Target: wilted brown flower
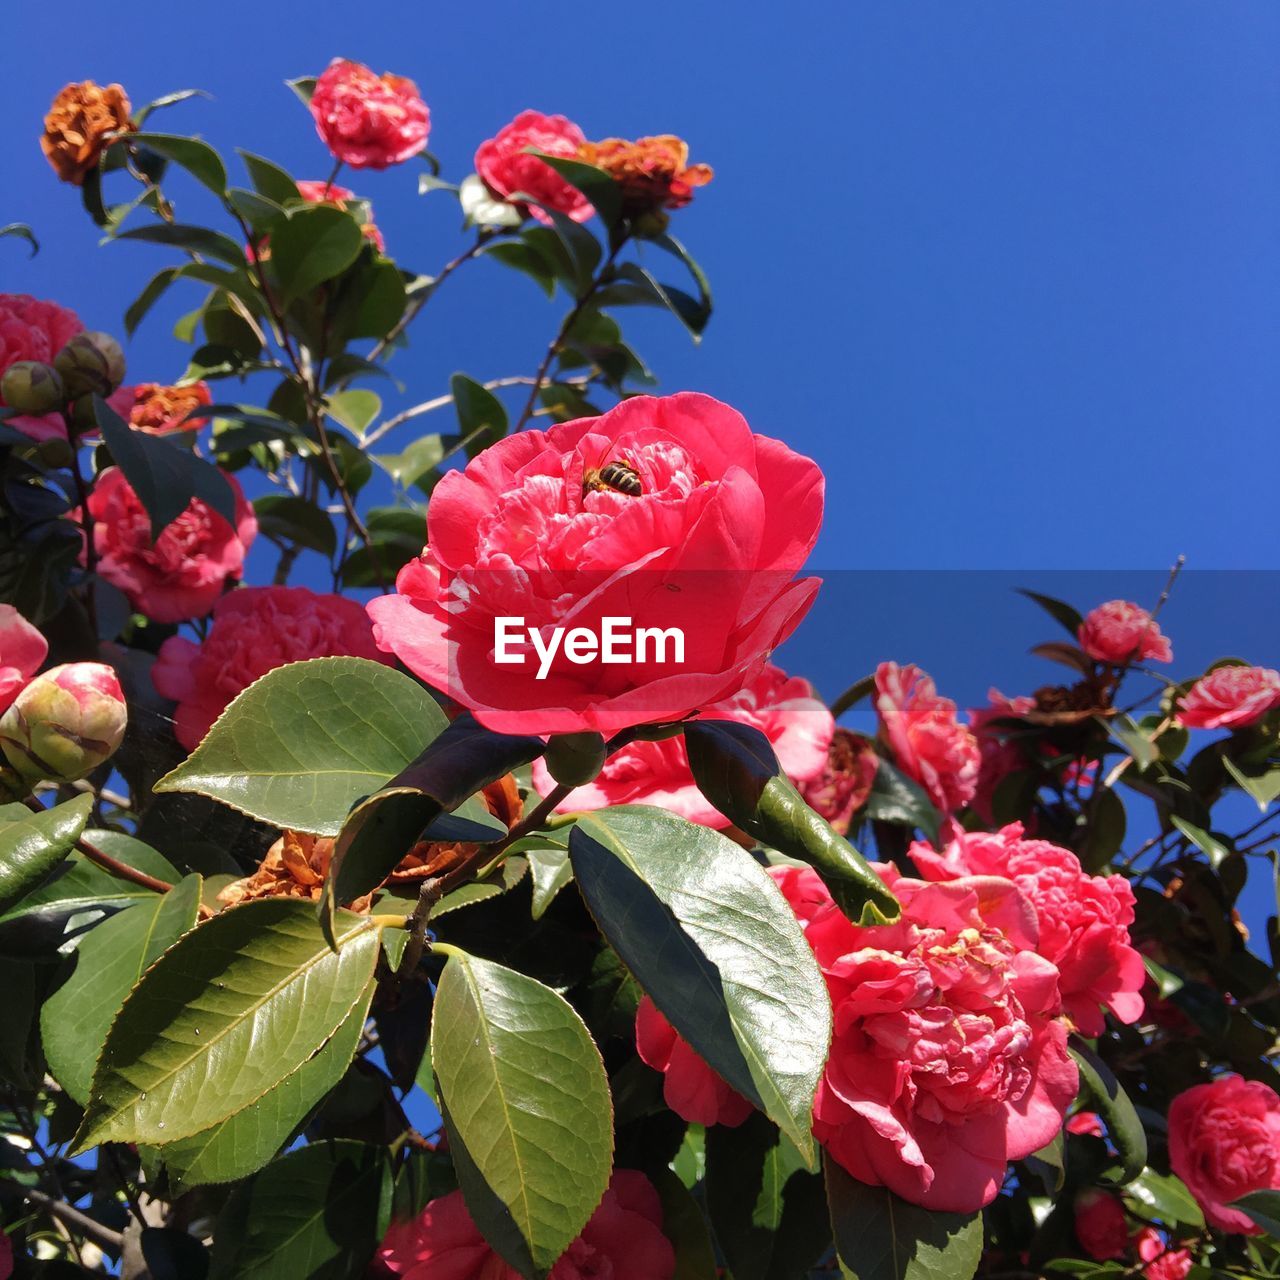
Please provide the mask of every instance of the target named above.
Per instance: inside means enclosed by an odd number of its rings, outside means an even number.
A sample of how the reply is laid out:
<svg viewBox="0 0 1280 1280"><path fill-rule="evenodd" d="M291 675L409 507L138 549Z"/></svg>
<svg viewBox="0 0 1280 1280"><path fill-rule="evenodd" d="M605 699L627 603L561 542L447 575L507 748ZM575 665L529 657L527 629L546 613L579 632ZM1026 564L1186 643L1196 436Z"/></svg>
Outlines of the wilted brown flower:
<svg viewBox="0 0 1280 1280"><path fill-rule="evenodd" d="M133 131L134 127L130 119L131 105L123 87L114 83L103 88L91 80L66 86L57 94L45 119L41 145L47 159L61 180L78 186L82 185L87 174L98 164L102 151L116 134Z"/></svg>
<svg viewBox="0 0 1280 1280"><path fill-rule="evenodd" d="M632 141L616 138L581 144L579 159L606 171L622 189L624 214L629 217L665 208L681 209L691 201L694 189L711 181L713 174L711 167L704 164L688 165L689 149L685 141L675 135L661 135Z"/></svg>
<svg viewBox="0 0 1280 1280"><path fill-rule="evenodd" d="M474 843L452 842L424 842L414 846L389 877L390 884L418 882L426 878L445 874L459 865L480 848ZM522 805L514 777L510 774L485 788L482 793L490 812L510 829L521 817Z"/></svg>
<svg viewBox="0 0 1280 1280"><path fill-rule="evenodd" d="M161 435L187 430L196 430L205 425L208 419L187 417L191 412L212 403L211 391L205 382L197 382L187 385L175 386L153 383L141 384L133 388L134 402L128 418L132 426L147 433Z"/></svg>

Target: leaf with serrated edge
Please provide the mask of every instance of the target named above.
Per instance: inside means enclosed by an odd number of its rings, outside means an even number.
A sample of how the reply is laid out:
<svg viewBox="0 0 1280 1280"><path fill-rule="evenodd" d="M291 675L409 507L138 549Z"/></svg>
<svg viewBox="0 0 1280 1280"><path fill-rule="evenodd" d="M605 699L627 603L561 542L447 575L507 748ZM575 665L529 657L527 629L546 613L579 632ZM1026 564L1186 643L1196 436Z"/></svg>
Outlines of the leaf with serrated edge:
<svg viewBox="0 0 1280 1280"><path fill-rule="evenodd" d="M81 1107L88 1101L95 1063L115 1015L146 969L174 942L195 925L203 883L199 875L189 876L167 894L152 893L151 898L110 917L92 929L76 948L73 973L44 1004L41 1014L41 1036L51 1073Z"/></svg>
<svg viewBox="0 0 1280 1280"><path fill-rule="evenodd" d="M208 920L181 938L149 969L115 1018L95 1072L90 1100L75 1143L78 1151L105 1141L164 1143L195 1134L242 1110L299 1068L345 1020L370 982L379 951L379 931L368 918L341 912L336 923L337 950L330 949L308 900L265 899L238 906Z"/></svg>
<svg viewBox="0 0 1280 1280"><path fill-rule="evenodd" d="M908 1203L886 1189L857 1182L829 1157L825 1162L829 1209L840 1264L845 1275L857 1280L970 1280L977 1270L983 1247L982 1213L963 1214L934 1211Z"/></svg>
<svg viewBox="0 0 1280 1280"><path fill-rule="evenodd" d="M570 835L570 858L577 883L597 925L662 1013L720 1075L774 1120L812 1168L816 1161L811 1129L812 1102L827 1053L832 1021L827 989L795 915L770 876L743 849L723 835L648 806L623 806L585 815Z"/></svg>
<svg viewBox="0 0 1280 1280"><path fill-rule="evenodd" d="M601 1057L580 1017L562 997L530 977L462 953L451 955L439 982L432 1016L431 1057L451 1128L469 1155L473 1173L489 1194L480 1196L466 1178L462 1186L471 1212L492 1243L515 1266L546 1272L581 1231L602 1198L611 1174L613 1133L611 1097ZM510 1241L492 1230L492 1197L498 1198L528 1252L513 1259Z"/></svg>
<svg viewBox="0 0 1280 1280"><path fill-rule="evenodd" d="M446 725L444 714L429 693L412 679L379 662L353 657L317 658L273 669L240 693L224 711L189 759L155 783L155 791L196 792L276 826L325 835L337 835L353 802L376 791L405 768Z"/></svg>

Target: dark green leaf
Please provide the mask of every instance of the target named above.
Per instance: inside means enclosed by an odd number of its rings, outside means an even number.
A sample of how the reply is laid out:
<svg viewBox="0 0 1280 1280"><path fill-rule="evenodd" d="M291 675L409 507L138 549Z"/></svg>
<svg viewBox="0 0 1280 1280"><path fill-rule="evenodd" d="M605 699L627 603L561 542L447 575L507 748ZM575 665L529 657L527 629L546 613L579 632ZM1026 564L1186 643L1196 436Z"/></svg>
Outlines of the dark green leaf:
<svg viewBox="0 0 1280 1280"><path fill-rule="evenodd" d="M0 227L0 238L7 237L19 237L26 240L31 245L31 256L35 256L39 250L39 244L30 227L21 223L11 223Z"/></svg>
<svg viewBox="0 0 1280 1280"><path fill-rule="evenodd" d="M588 199L605 225L611 228L617 225L622 216L622 200L619 186L610 175L598 167L575 159L550 155L533 147L525 149L541 159Z"/></svg>
<svg viewBox="0 0 1280 1280"><path fill-rule="evenodd" d="M1268 1189L1249 1193L1232 1203L1229 1207L1237 1209L1244 1213L1259 1227L1274 1239L1280 1240L1280 1190Z"/></svg>
<svg viewBox="0 0 1280 1280"><path fill-rule="evenodd" d="M153 277L126 311L124 319L126 332L131 338L143 320L155 303L181 274L180 268L169 267L161 270Z"/></svg>
<svg viewBox="0 0 1280 1280"><path fill-rule="evenodd" d="M1203 1211L1182 1181L1173 1175L1162 1175L1148 1167L1126 1187L1126 1194L1130 1199L1144 1207L1155 1220L1168 1225L1180 1224L1199 1230L1205 1226Z"/></svg>
<svg viewBox="0 0 1280 1280"><path fill-rule="evenodd" d="M0 909L5 909L41 882L55 866L68 856L83 833L92 807L93 796L83 795L55 807L35 812L22 803L0 806Z"/></svg>
<svg viewBox="0 0 1280 1280"><path fill-rule="evenodd" d="M552 297L555 289L556 273L548 268L545 257L522 241L510 240L501 240L488 244L482 253L497 260L506 266L523 273L535 281L548 297Z"/></svg>
<svg viewBox="0 0 1280 1280"><path fill-rule="evenodd" d="M702 332L710 318L710 310L703 302L672 286L660 283L652 274L636 263L627 263L615 269L613 280L595 294L594 301L601 306L634 305L651 305L665 308L684 324L695 342L700 341Z"/></svg>
<svg viewBox="0 0 1280 1280"><path fill-rule="evenodd" d="M201 227L174 223L159 222L120 232L113 238L120 241L131 240L175 246L200 255L216 258L236 267L243 267L245 262L245 248L223 234Z"/></svg>
<svg viewBox="0 0 1280 1280"><path fill-rule="evenodd" d="M885 760L881 759L865 809L868 818L923 831L931 841L936 841L939 829L939 815L929 796L919 784Z"/></svg>
<svg viewBox="0 0 1280 1280"><path fill-rule="evenodd" d="M1131 1182L1141 1174L1147 1162L1147 1138L1140 1119L1130 1099L1110 1069L1080 1037L1072 1036L1069 1050L1080 1071L1082 1093L1086 1091L1093 1101L1121 1158L1121 1168L1114 1181L1121 1185Z"/></svg>
<svg viewBox="0 0 1280 1280"><path fill-rule="evenodd" d="M1026 589L1018 589L1018 593L1035 602L1067 631L1075 640L1078 636L1079 629L1083 621L1082 615L1072 606L1058 599Z"/></svg>
<svg viewBox="0 0 1280 1280"><path fill-rule="evenodd" d="M197 138L155 133L137 133L128 136L128 145L142 145L179 165L217 195L222 196L226 191L227 176L224 164L215 149Z"/></svg>
<svg viewBox="0 0 1280 1280"><path fill-rule="evenodd" d="M300 200L301 196L295 181L283 168L264 158L243 150L238 150L254 188L257 192L278 205Z"/></svg>
<svg viewBox="0 0 1280 1280"><path fill-rule="evenodd" d="M450 385L461 433L470 440L467 450L468 456L472 457L486 447L507 434L508 420L504 406L492 393L479 383L463 374L453 374Z"/></svg>
<svg viewBox="0 0 1280 1280"><path fill-rule="evenodd" d="M157 98L137 109L133 114L133 121L136 127L141 128L149 116L154 112L196 97L208 98L212 95L200 89L187 89L168 93Z"/></svg>
<svg viewBox="0 0 1280 1280"><path fill-rule="evenodd" d="M310 106L311 99L317 82L317 77L300 77L284 81L306 108Z"/></svg>
<svg viewBox="0 0 1280 1280"><path fill-rule="evenodd" d="M350 213L332 206L315 204L295 209L286 222L274 231L271 238L271 267L286 303L308 294L318 286L341 274L354 262L365 242L360 226Z"/></svg>
<svg viewBox="0 0 1280 1280"><path fill-rule="evenodd" d="M268 494L254 500L260 535L315 550L326 557L332 557L336 550L337 537L332 520L328 513L302 497L286 494Z"/></svg>

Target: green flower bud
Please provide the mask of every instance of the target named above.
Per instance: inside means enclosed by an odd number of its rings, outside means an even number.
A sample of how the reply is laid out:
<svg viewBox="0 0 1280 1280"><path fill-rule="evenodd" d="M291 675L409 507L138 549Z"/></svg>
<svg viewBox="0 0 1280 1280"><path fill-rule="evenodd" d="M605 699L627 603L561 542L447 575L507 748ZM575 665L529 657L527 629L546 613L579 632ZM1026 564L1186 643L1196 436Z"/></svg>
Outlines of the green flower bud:
<svg viewBox="0 0 1280 1280"><path fill-rule="evenodd" d="M7 407L31 414L45 414L60 407L66 401L62 379L56 369L50 365L35 361L19 361L8 367L0 381L0 397Z"/></svg>
<svg viewBox="0 0 1280 1280"><path fill-rule="evenodd" d="M9 765L31 784L41 781L71 782L82 777L110 758L121 744L127 721L127 710L121 686L112 668L102 663L78 662L55 667L32 679L0 719L0 748Z"/></svg>
<svg viewBox="0 0 1280 1280"><path fill-rule="evenodd" d="M605 740L600 733L588 732L555 734L549 738L544 758L548 773L559 783L573 787L582 786L594 780L599 774L606 760Z"/></svg>
<svg viewBox="0 0 1280 1280"><path fill-rule="evenodd" d="M67 395L73 398L94 393L106 397L123 382L126 369L125 356L118 342L107 333L85 331L73 337L55 357L54 366L62 376Z"/></svg>

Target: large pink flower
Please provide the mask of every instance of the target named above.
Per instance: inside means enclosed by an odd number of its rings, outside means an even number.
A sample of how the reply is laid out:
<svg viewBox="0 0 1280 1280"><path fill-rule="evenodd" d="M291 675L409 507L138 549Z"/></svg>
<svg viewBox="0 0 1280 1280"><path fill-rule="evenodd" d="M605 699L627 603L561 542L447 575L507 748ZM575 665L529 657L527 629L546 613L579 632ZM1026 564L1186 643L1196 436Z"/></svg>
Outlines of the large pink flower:
<svg viewBox="0 0 1280 1280"><path fill-rule="evenodd" d="M377 76L366 65L336 58L317 80L310 104L318 133L335 157L354 168L383 169L411 158L425 148L430 126L430 113L412 80L389 73Z"/></svg>
<svg viewBox="0 0 1280 1280"><path fill-rule="evenodd" d="M1280 1188L1280 1098L1268 1085L1229 1074L1208 1084L1195 1086L1178 1095L1170 1106L1168 1118L1170 1162L1174 1173L1184 1182L1203 1210L1209 1224L1223 1231L1252 1234L1261 1231L1245 1213L1227 1206L1254 1190Z"/></svg>
<svg viewBox="0 0 1280 1280"><path fill-rule="evenodd" d="M1168 663L1173 657L1170 643L1150 614L1135 603L1122 600L1112 600L1096 607L1086 616L1078 629L1079 643L1087 655L1098 662L1119 666L1146 660Z"/></svg>
<svg viewBox="0 0 1280 1280"><path fill-rule="evenodd" d="M1135 918L1135 900L1130 886L1122 875L1096 876L1085 873L1075 853L1043 840L1024 839L1024 827L1016 822L995 833L959 833L940 854L924 842L911 845L910 856L926 879L937 881L963 876L998 876L1013 880L1032 902L1039 917L1039 952L1059 969L1063 1008L1085 1035L1096 1036L1106 1028L1100 1005L1109 1008L1122 1023L1133 1023L1142 1015L1144 1004L1140 991L1147 978L1142 958L1130 943L1129 929Z"/></svg>
<svg viewBox="0 0 1280 1280"><path fill-rule="evenodd" d="M579 1236L550 1271L549 1280L671 1280L675 1270L675 1253L662 1231L663 1211L656 1191L644 1174L633 1170L616 1169L601 1203ZM416 1219L391 1224L377 1256L383 1273L409 1280L520 1280L520 1275L491 1249L470 1216L460 1190L431 1201Z"/></svg>
<svg viewBox="0 0 1280 1280"><path fill-rule="evenodd" d="M45 660L48 650L47 642L39 630L30 624L12 605L0 604L0 713L7 709Z"/></svg>
<svg viewBox="0 0 1280 1280"><path fill-rule="evenodd" d="M790 868L773 874L794 906L827 981L834 1012L834 1037L814 1108L814 1133L838 1162L862 1183L886 1186L912 1203L939 1210L969 1213L992 1201L999 1191L1009 1161L1029 1156L1056 1135L1078 1090L1078 1071L1067 1053L1056 967L1037 952L1038 928L1035 909L1013 882L993 877L974 877L934 884L902 877L890 867L881 872L902 905L901 919L890 925L857 927L833 904L813 870Z"/></svg>
<svg viewBox="0 0 1280 1280"><path fill-rule="evenodd" d="M548 154L573 159L586 139L580 128L564 116L544 114L535 110L525 110L490 139L481 144L474 157L477 172L491 191L500 198L508 199L518 194L526 195L579 222L588 220L594 211L589 201L544 161L525 151L531 147ZM548 215L536 205L523 205L525 210L541 221L550 222Z"/></svg>
<svg viewBox="0 0 1280 1280"><path fill-rule="evenodd" d="M50 363L70 338L81 332L84 327L74 312L55 303L36 299L28 295L0 293L0 376L13 364L22 361ZM21 415L7 419L5 423L37 440L42 440L65 435L65 427L60 413Z"/></svg>
<svg viewBox="0 0 1280 1280"><path fill-rule="evenodd" d="M955 702L938 695L933 680L917 666L882 662L875 675L875 708L880 721L881 735L899 768L923 787L940 811L949 814L966 804L975 795L980 765L980 751L972 732L958 723Z"/></svg>
<svg viewBox="0 0 1280 1280"><path fill-rule="evenodd" d="M1183 698L1177 712L1178 723L1187 728L1238 729L1250 727L1280 705L1280 671L1254 666L1229 665L1217 668L1197 681Z"/></svg>
<svg viewBox="0 0 1280 1280"><path fill-rule="evenodd" d="M794 577L815 542L822 516L823 478L816 465L775 440L753 434L739 413L708 396L685 393L663 398L633 397L603 415L506 437L442 480L432 495L424 554L399 572L395 593L370 602L378 643L429 683L455 697L491 729L510 733L613 732L626 726L681 718L730 696L749 680L808 610L819 583ZM533 647L507 647L503 664L495 648L500 618L522 618L548 652L557 627L602 636L605 619L631 619L630 655L635 656L634 631L651 628L683 634L683 662L673 639L646 642L644 661L607 664L561 644L541 679Z"/></svg>
<svg viewBox="0 0 1280 1280"><path fill-rule="evenodd" d="M663 1096L668 1107L687 1122L708 1126L719 1124L732 1127L742 1124L754 1109L753 1104L735 1090L715 1072L680 1035L646 994L639 1002L636 1019L636 1043L638 1055L646 1064L664 1075Z"/></svg>
<svg viewBox="0 0 1280 1280"><path fill-rule="evenodd" d="M164 641L151 674L158 692L178 703L174 726L178 740L188 750L193 750L229 702L256 679L279 666L315 657L352 656L389 662L374 644L368 617L358 603L333 594L319 594L302 587L269 586L238 589L222 597L214 607L212 627L200 645L177 635Z"/></svg>
<svg viewBox="0 0 1280 1280"><path fill-rule="evenodd" d="M802 678L790 677L770 663L737 693L706 708L701 718L731 720L757 727L770 739L784 772L794 781L802 781L819 772L825 762L834 727L830 711L813 694L812 686ZM694 781L683 735L655 741L635 741L612 755L595 781L574 790L558 807L563 812L597 809L620 804L651 804L663 807L690 821L721 829L731 823L705 799ZM533 786L545 796L557 785L541 759L533 765Z"/></svg>
<svg viewBox="0 0 1280 1280"><path fill-rule="evenodd" d="M1080 1192L1075 1198L1073 1206L1075 1235L1083 1250L1090 1258L1101 1261L1122 1258L1128 1249L1130 1236L1128 1223L1122 1202L1115 1194L1090 1187Z"/></svg>
<svg viewBox="0 0 1280 1280"><path fill-rule="evenodd" d="M156 622L176 622L204 615L213 607L228 581L239 578L246 552L257 533L257 521L234 476L226 475L236 498L236 528L197 498L152 541L149 516L129 483L117 468L109 468L97 478L87 506L93 519L98 573L126 594L134 608Z"/></svg>

